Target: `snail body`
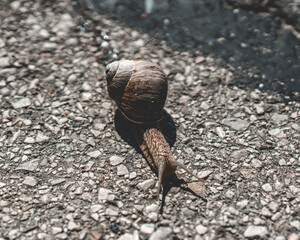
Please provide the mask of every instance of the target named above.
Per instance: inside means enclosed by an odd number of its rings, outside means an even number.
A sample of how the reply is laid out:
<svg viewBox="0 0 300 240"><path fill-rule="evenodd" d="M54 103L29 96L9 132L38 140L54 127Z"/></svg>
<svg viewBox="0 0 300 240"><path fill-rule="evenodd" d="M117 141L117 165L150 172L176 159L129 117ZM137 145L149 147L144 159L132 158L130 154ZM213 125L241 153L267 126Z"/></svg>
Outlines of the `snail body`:
<svg viewBox="0 0 300 240"><path fill-rule="evenodd" d="M158 185L157 196L160 193L162 181L167 177L175 173L177 167L183 168L187 172L191 174L202 181L199 177L190 172L183 164L174 160L171 153L170 147L160 129L160 121L163 116L163 110L167 95L168 85L167 78L158 65L148 60L137 59L135 60L123 60L110 63L106 68L106 75L108 91L109 95L116 103L120 112L126 120L133 132L140 148L147 161L151 167L158 175Z"/></svg>

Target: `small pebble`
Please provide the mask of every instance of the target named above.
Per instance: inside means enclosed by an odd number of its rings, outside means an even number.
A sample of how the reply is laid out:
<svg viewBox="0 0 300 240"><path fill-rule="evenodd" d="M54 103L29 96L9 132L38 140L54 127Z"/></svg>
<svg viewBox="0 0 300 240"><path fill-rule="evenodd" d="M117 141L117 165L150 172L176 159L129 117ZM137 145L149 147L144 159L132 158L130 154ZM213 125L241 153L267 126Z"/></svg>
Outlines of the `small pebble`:
<svg viewBox="0 0 300 240"><path fill-rule="evenodd" d="M154 186L155 184L155 180L153 179L150 179L146 180L142 182L140 182L137 186L138 188L145 191L146 190Z"/></svg>
<svg viewBox="0 0 300 240"><path fill-rule="evenodd" d="M104 188L99 188L98 195L98 200L107 200L108 198L108 196L111 192L112 194L112 191L108 189Z"/></svg>
<svg viewBox="0 0 300 240"><path fill-rule="evenodd" d="M153 233L155 228L155 225L153 224L142 224L140 229L141 233L145 234L149 234L148 235Z"/></svg>
<svg viewBox="0 0 300 240"><path fill-rule="evenodd" d="M272 186L268 183L262 185L262 189L267 192L271 192L272 190Z"/></svg>
<svg viewBox="0 0 300 240"><path fill-rule="evenodd" d="M35 185L36 187L37 182L35 178L30 176L26 176L23 182L23 184L34 187Z"/></svg>
<svg viewBox="0 0 300 240"><path fill-rule="evenodd" d="M224 138L226 135L222 127L217 127L216 130L216 132L220 138Z"/></svg>
<svg viewBox="0 0 300 240"><path fill-rule="evenodd" d="M230 127L235 130L239 131L244 130L248 128L250 124L249 125L248 121L236 118L229 118L231 119L226 119L222 120L222 124L226 125Z"/></svg>
<svg viewBox="0 0 300 240"><path fill-rule="evenodd" d="M117 166L117 175L120 176L124 175L129 174L129 172L126 166L122 164L122 165Z"/></svg>
<svg viewBox="0 0 300 240"><path fill-rule="evenodd" d="M68 223L68 230L72 230L70 231L75 230L79 229L79 224L78 226L75 222L71 221Z"/></svg>
<svg viewBox="0 0 300 240"><path fill-rule="evenodd" d="M110 164L113 166L119 165L119 164L123 162L125 158L120 156L114 155L115 156L111 156L109 160L110 160Z"/></svg>
<svg viewBox="0 0 300 240"><path fill-rule="evenodd" d="M196 226L196 232L201 235L205 234L207 232L208 228L200 224L201 225Z"/></svg>
<svg viewBox="0 0 300 240"><path fill-rule="evenodd" d="M171 234L172 230L171 228L167 227L161 227L156 230L156 231L152 233L149 239L150 240L163 240L167 239L167 237Z"/></svg>
<svg viewBox="0 0 300 240"><path fill-rule="evenodd" d="M268 231L266 227L264 226L248 226L245 232L244 233L244 237L248 238L259 237L265 237L268 233Z"/></svg>
<svg viewBox="0 0 300 240"><path fill-rule="evenodd" d="M100 151L96 150L97 151L89 152L87 155L93 158L97 158L98 157L102 154L101 153Z"/></svg>

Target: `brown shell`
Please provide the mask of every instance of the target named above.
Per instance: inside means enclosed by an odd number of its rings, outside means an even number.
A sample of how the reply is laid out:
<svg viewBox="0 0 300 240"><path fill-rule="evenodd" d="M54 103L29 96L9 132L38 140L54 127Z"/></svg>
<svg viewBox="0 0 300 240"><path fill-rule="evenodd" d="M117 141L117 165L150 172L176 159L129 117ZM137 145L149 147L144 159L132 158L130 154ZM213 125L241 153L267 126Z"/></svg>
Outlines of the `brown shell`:
<svg viewBox="0 0 300 240"><path fill-rule="evenodd" d="M163 110L166 99L168 86L167 79L165 75L158 65L150 61L138 59L139 60L123 60L114 62L108 65L106 69L108 89L110 97L115 100L122 114L131 121L139 123L153 123L159 121L162 117Z"/></svg>

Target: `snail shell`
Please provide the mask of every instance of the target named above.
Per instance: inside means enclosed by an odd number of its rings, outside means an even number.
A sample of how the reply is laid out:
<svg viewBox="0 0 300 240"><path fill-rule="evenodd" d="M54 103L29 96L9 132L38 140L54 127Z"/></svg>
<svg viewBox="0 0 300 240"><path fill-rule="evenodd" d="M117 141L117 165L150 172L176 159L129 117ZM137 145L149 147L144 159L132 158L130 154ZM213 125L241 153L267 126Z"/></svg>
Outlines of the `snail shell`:
<svg viewBox="0 0 300 240"><path fill-rule="evenodd" d="M162 118L164 105L166 100L168 85L167 79L165 75L158 65L148 60L136 59L138 60L123 60L110 63L106 68L108 91L111 98L116 101L118 107L123 115L132 122L148 124L157 122Z"/></svg>

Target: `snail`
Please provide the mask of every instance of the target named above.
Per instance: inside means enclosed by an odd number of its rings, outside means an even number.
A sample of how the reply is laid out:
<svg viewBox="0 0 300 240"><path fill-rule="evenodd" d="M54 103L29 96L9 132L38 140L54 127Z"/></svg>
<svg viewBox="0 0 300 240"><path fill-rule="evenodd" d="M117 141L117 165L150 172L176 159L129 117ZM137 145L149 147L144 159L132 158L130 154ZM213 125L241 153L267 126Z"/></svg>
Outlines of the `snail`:
<svg viewBox="0 0 300 240"><path fill-rule="evenodd" d="M163 110L167 95L168 87L167 77L158 65L148 60L140 59L122 60L113 62L107 65L106 70L106 77L109 96L115 101L120 112L129 125L144 156L151 167L157 173L158 179L158 183L157 196L158 198L161 190L162 181L169 176L175 173L177 167L181 168L201 181L204 181L191 172L181 163L172 158L171 150L169 145L160 129L160 121L163 117Z"/></svg>

